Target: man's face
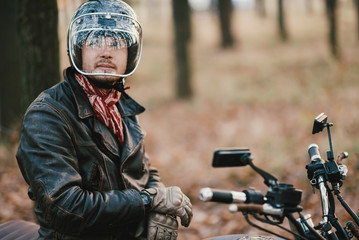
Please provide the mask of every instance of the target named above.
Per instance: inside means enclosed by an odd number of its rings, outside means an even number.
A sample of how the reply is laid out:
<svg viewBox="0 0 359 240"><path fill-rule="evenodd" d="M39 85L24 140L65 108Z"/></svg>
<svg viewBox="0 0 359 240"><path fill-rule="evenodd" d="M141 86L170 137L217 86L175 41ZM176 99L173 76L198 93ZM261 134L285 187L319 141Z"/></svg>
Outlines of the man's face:
<svg viewBox="0 0 359 240"><path fill-rule="evenodd" d="M125 40L121 39L117 39L112 37L99 36L99 37L87 39L83 45L82 52L82 68L84 72L91 73L106 73L121 74L125 74L127 63L127 59L128 53ZM115 82L119 77L109 76L91 76L91 79L104 83L108 83L111 84Z"/></svg>

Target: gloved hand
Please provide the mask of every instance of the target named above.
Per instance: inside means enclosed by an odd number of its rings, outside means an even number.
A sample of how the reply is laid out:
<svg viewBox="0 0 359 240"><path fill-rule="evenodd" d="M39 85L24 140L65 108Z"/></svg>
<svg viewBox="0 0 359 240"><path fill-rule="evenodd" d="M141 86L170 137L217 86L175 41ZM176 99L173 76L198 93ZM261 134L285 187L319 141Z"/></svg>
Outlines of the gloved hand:
<svg viewBox="0 0 359 240"><path fill-rule="evenodd" d="M142 190L150 194L152 200L150 209L151 211L180 217L182 226L188 227L191 221L193 215L192 210L192 206L190 201L188 197L184 194L182 192L180 188L176 186L171 187L161 188L150 188Z"/></svg>
<svg viewBox="0 0 359 240"><path fill-rule="evenodd" d="M175 217L162 214L160 213L152 212L149 214L148 221L147 240L175 240L177 239L178 231L178 223Z"/></svg>

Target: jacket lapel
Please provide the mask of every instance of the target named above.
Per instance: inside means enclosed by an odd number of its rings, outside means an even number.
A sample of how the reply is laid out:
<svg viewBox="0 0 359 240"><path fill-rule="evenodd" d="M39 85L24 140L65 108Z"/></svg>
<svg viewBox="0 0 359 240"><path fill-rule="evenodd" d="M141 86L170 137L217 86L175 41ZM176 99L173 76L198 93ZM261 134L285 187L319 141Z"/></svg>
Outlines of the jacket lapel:
<svg viewBox="0 0 359 240"><path fill-rule="evenodd" d="M117 139L114 134L110 131L108 127L101 122L94 116L94 121L93 129L95 134L97 138L104 147L119 159L120 157L120 153L119 151L120 147Z"/></svg>
<svg viewBox="0 0 359 240"><path fill-rule="evenodd" d="M99 120L96 117L87 96L81 87L77 82L72 71L68 70L66 76L65 80L69 81L72 92L74 97L78 112L78 117L84 121L89 127L93 129L95 137L95 142L99 143L107 149L110 153L114 155L119 159L120 157L119 144L114 134Z"/></svg>
<svg viewBox="0 0 359 240"><path fill-rule="evenodd" d="M91 105L85 93L75 79L73 73L69 70L65 76L65 80L67 79L70 83L71 89L77 106L79 118L84 120L90 127L91 125L96 136L96 142L100 142L108 151L119 159L121 159L121 163L126 160L139 144L142 140L145 134L137 123L136 116L137 115L145 111L145 108L143 107L135 101L124 92L121 95L120 101L118 102L117 106L120 112L124 129L124 140L121 152L120 150L120 146L117 139L113 133L101 122L95 116Z"/></svg>
<svg viewBox="0 0 359 240"><path fill-rule="evenodd" d="M136 148L143 139L145 134L138 124L136 115L137 115L145 111L145 108L140 105L131 98L124 92L123 92L117 106L118 106L120 113L122 117L122 121L124 129L124 141L122 150L121 161L122 164L128 158L130 154L134 152Z"/></svg>

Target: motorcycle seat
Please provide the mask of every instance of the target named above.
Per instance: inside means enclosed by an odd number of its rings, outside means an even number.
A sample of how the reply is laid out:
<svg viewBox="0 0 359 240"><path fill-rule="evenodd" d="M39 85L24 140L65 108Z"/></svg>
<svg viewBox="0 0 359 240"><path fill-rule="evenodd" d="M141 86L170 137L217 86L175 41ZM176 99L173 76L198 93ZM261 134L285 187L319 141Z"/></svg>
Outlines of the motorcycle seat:
<svg viewBox="0 0 359 240"><path fill-rule="evenodd" d="M10 220L12 221L5 222L0 224L0 240L33 240L37 238L38 237L38 233L39 225L36 224L28 221L20 220Z"/></svg>

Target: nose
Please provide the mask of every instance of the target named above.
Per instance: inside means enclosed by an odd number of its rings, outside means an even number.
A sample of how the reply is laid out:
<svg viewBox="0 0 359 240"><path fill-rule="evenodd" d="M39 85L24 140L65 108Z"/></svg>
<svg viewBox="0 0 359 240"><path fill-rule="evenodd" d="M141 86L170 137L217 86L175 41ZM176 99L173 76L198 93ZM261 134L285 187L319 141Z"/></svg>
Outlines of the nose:
<svg viewBox="0 0 359 240"><path fill-rule="evenodd" d="M109 59L107 58L112 58L111 49L107 46L105 45L101 50L101 58L104 58Z"/></svg>

